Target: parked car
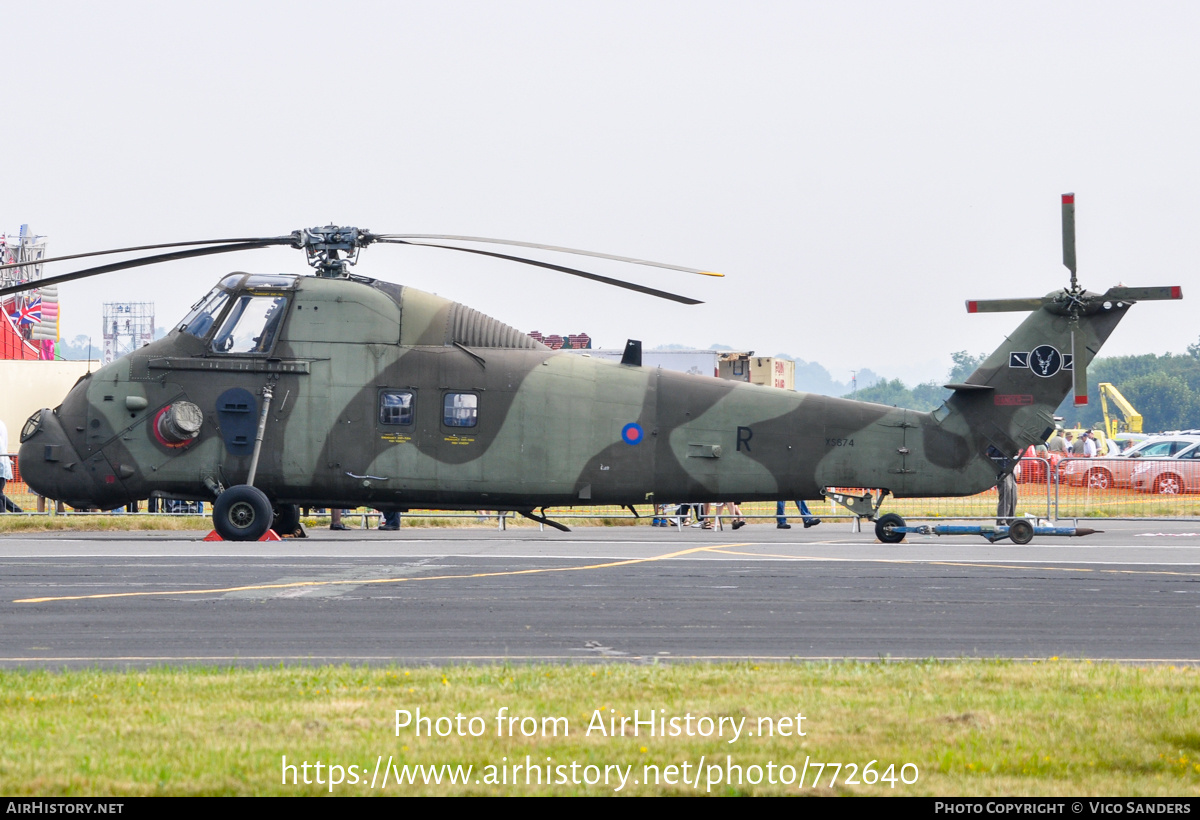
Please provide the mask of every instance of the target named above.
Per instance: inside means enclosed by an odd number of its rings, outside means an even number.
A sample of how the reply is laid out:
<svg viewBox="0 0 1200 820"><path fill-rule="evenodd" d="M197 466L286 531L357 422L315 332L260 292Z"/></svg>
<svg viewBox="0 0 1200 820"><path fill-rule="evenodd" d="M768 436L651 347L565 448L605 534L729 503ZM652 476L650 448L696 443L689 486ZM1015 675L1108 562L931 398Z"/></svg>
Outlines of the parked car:
<svg viewBox="0 0 1200 820"><path fill-rule="evenodd" d="M1132 447L1124 453L1109 457L1088 459L1076 457L1065 460L1059 467L1060 482L1072 486L1084 486L1100 490L1134 487L1133 478L1136 471L1149 460L1174 462L1182 458L1190 461L1200 448L1200 436L1191 435L1156 436ZM1139 475L1145 474L1147 470L1142 470Z"/></svg>
<svg viewBox="0 0 1200 820"><path fill-rule="evenodd" d="M1051 478L1056 477L1059 463L1066 458L1065 454L1057 452L1047 452L1039 456L1031 445L1022 455L1020 460L1014 471L1014 478L1019 483L1047 483L1047 464L1048 462Z"/></svg>
<svg viewBox="0 0 1200 820"><path fill-rule="evenodd" d="M1200 492L1200 443L1182 452L1173 458L1148 460L1138 464L1132 474L1131 485L1136 490L1167 495L1173 495L1189 492Z"/></svg>

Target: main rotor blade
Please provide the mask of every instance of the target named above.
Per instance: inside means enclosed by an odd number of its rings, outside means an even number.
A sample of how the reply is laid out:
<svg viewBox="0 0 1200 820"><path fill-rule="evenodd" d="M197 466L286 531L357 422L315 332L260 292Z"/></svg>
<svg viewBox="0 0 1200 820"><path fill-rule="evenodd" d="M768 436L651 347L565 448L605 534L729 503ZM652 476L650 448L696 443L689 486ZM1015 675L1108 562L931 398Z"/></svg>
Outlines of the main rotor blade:
<svg viewBox="0 0 1200 820"><path fill-rule="evenodd" d="M1118 286L1110 288L1104 295L1105 298L1129 301L1159 300L1182 299L1182 293L1181 286L1142 287L1126 287Z"/></svg>
<svg viewBox="0 0 1200 820"><path fill-rule="evenodd" d="M261 239L239 244L195 249L151 256L125 261L32 281L0 289L0 297L15 293L135 267L188 258L267 247L280 244L279 239Z"/></svg>
<svg viewBox="0 0 1200 820"><path fill-rule="evenodd" d="M11 263L0 265L0 270L37 265L80 258L174 247L183 247L203 245L225 245L237 243L244 243L261 242L270 240L275 244L287 244L294 240L292 236L286 237L264 238L260 237L250 238L239 238L204 240L147 245L75 254Z"/></svg>
<svg viewBox="0 0 1200 820"><path fill-rule="evenodd" d="M626 257L558 246L509 240L466 236L445 235L388 234L374 236L378 240L419 240L464 241L507 245L582 255L627 263L644 265L715 277L723 277L724 274L635 258Z"/></svg>
<svg viewBox="0 0 1200 820"><path fill-rule="evenodd" d="M977 300L968 300L966 304L968 313L1028 311L1038 310L1046 304L1047 300L1043 297L1037 298Z"/></svg>
<svg viewBox="0 0 1200 820"><path fill-rule="evenodd" d="M557 271L649 295L690 305L702 304L702 301L660 290L572 268L520 257L488 251L400 239L386 239L377 237L376 241L386 243L441 248L497 258Z"/></svg>
<svg viewBox="0 0 1200 820"><path fill-rule="evenodd" d="M1071 273L1071 288L1073 292L1077 287L1076 274L1075 209L1074 200L1074 193L1064 193L1062 197L1062 225L1063 247L1063 263Z"/></svg>

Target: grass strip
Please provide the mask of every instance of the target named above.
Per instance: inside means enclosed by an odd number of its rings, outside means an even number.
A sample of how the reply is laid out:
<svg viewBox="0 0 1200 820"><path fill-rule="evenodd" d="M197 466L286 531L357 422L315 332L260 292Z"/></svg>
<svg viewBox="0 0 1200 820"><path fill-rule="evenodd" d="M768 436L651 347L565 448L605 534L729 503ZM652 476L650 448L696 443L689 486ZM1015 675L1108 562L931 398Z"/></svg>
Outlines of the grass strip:
<svg viewBox="0 0 1200 820"><path fill-rule="evenodd" d="M352 667L346 666L0 672L0 791L9 795L151 795L772 794L990 796L1200 796L1200 670L1189 667L1140 667L1054 659L1043 662L996 661L761 664L625 664Z"/></svg>

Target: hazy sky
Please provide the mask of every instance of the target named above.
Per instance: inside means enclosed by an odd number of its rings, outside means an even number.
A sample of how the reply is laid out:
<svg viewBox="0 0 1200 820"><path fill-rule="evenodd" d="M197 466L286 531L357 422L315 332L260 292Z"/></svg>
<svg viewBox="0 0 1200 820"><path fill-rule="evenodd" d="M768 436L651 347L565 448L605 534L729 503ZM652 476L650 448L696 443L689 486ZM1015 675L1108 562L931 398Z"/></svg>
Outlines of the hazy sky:
<svg viewBox="0 0 1200 820"><path fill-rule="evenodd" d="M1020 315L966 316L965 298L1039 296L1068 282L1061 264L1059 194L1076 191L1080 277L1085 286L1182 284L1188 298L1200 298L1194 248L1200 217L1200 5L1194 3L752 2L325 2L88 3L4 1L4 67L8 93L2 230L26 223L49 238L51 255L148 242L279 234L330 221L385 232L470 234L550 243L720 270L724 280L603 263L591 269L706 299L692 308L522 266L449 252L380 246L365 250L356 272L439 292L526 330L589 332L599 343L726 345L820 361L842 382L863 366L911 382L944 377L952 350L992 351ZM152 300L167 327L228 270L305 272L301 253L280 248L137 270L63 287L63 335L99 334L101 301ZM1148 303L1133 310L1103 354L1182 351L1200 336L1186 303Z"/></svg>

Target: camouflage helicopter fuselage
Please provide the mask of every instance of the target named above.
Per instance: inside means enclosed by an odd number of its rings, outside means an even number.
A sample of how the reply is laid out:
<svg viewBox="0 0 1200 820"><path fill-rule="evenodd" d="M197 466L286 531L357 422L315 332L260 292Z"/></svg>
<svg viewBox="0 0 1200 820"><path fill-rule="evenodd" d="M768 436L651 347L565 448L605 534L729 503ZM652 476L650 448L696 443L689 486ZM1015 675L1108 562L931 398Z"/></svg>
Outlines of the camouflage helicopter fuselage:
<svg viewBox="0 0 1200 820"><path fill-rule="evenodd" d="M937 411L921 412L635 366L551 351L534 339L469 307L410 288L368 279L231 274L169 335L81 379L58 408L33 416L23 432L19 466L33 490L76 506L109 508L154 495L203 500L247 479L266 386L272 393L254 485L276 503L385 508L510 509L582 505L816 498L824 487L885 489L896 497L968 495L995 485L1000 470L993 455L1009 456L1045 438L1054 410L1071 388L1071 366L1085 367L1130 305L1117 303L1077 317L1085 347L1071 361L1069 320L1046 306L1034 312ZM194 406L194 431L173 434L163 415ZM257 337L236 326L261 306Z"/></svg>

